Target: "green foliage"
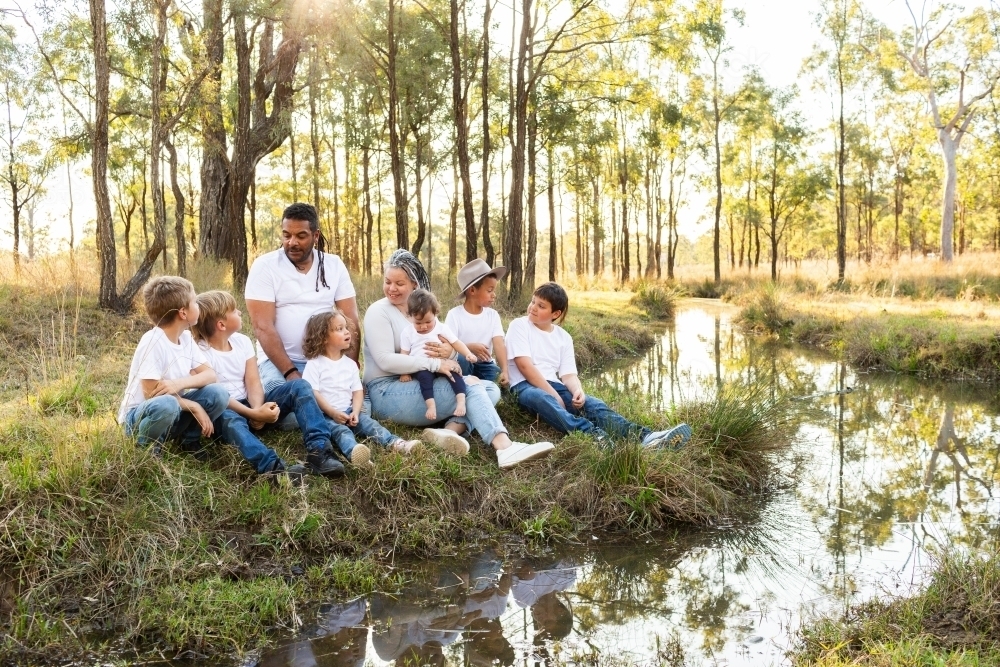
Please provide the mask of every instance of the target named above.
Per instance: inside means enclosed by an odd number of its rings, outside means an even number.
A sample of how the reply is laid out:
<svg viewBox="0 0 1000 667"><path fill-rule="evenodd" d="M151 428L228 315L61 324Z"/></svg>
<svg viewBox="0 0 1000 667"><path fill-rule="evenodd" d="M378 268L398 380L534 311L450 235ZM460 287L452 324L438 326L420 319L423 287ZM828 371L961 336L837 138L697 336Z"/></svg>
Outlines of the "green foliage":
<svg viewBox="0 0 1000 667"><path fill-rule="evenodd" d="M634 295L629 302L646 313L650 318L665 320L673 318L676 307L676 302L680 295L676 289L667 287L661 284L641 281L634 286Z"/></svg>

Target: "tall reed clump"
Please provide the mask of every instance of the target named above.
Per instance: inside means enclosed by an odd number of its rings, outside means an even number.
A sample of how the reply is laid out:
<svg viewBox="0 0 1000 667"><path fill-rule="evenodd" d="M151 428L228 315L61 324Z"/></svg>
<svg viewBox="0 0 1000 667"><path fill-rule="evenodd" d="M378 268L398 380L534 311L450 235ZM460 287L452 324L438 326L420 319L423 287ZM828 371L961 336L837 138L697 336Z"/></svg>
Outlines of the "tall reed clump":
<svg viewBox="0 0 1000 667"><path fill-rule="evenodd" d="M666 286L662 284L643 280L636 283L633 289L634 294L629 303L641 310L650 318L664 320L672 319L676 309L676 302L682 293L676 288Z"/></svg>
<svg viewBox="0 0 1000 667"><path fill-rule="evenodd" d="M741 294L737 302L741 309L736 322L746 331L757 334L780 335L789 331L793 323L789 310L786 304L786 296L782 289L773 283L766 283L753 290Z"/></svg>
<svg viewBox="0 0 1000 667"><path fill-rule="evenodd" d="M971 553L949 552L941 556L925 589L909 597L886 600L878 599L853 607L840 619L822 619L801 631L799 645L791 656L795 665L847 666L853 665L1000 665L1000 559L994 547Z"/></svg>

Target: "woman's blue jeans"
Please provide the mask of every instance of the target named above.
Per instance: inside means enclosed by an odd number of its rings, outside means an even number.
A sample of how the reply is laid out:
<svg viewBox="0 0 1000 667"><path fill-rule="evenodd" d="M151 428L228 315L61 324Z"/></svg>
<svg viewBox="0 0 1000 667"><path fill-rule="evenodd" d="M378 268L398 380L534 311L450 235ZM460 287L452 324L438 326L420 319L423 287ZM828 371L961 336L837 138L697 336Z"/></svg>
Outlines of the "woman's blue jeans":
<svg viewBox="0 0 1000 667"><path fill-rule="evenodd" d="M136 438L137 447L152 447L153 454L158 454L165 443L170 440L177 440L183 450L196 449L201 437L201 427L191 412L182 410L176 396L166 395L149 399L128 411L124 424L125 434ZM222 384L209 384L204 387L190 390L183 394L183 398L200 404L213 422L222 414L228 404L230 394Z"/></svg>
<svg viewBox="0 0 1000 667"><path fill-rule="evenodd" d="M326 422L329 432L330 438L337 446L346 458L350 459L353 450L357 443L356 438L368 438L386 448L402 438L395 435L363 411L358 416L358 424L354 426L349 426L345 424L340 424L327 417ZM348 408L346 414L352 414L352 408Z"/></svg>
<svg viewBox="0 0 1000 667"><path fill-rule="evenodd" d="M434 379L434 396L437 413L440 419L463 424L467 430L477 432L485 443L490 444L498 435L507 433L494 406L500 399L500 390L493 382L483 382L468 385L466 395L467 414L463 417L453 417L456 406L455 395L447 379L442 376ZM431 426L434 422L425 418L426 406L417 381L400 382L397 376L387 376L370 381L366 388L372 416L381 421L387 420L410 426Z"/></svg>
<svg viewBox="0 0 1000 667"><path fill-rule="evenodd" d="M613 437L622 438L633 436L641 439L650 433L650 429L631 422L610 408L601 400L588 395L581 410L572 406L572 394L563 383L548 382L564 401L564 409L553 396L524 380L510 389L517 396L519 405L530 413L538 415L541 419L561 432L567 434L574 431L580 431L601 438Z"/></svg>

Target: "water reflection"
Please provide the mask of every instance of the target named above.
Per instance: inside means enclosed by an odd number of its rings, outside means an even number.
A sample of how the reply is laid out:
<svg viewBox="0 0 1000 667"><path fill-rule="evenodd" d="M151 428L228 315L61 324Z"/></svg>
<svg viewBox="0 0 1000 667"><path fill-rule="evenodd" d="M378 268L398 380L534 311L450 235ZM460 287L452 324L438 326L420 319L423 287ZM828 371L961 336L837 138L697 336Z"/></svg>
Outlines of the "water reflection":
<svg viewBox="0 0 1000 667"><path fill-rule="evenodd" d="M669 645L682 646L687 664L780 665L799 624L817 614L833 613L872 595L902 591L923 579L934 549L952 545L979 546L1000 539L1000 419L990 391L967 384L926 383L909 377L866 375L816 351L746 339L733 326L729 307L701 303L686 306L643 360L609 370L596 379L601 394L644 392L652 403L666 409L676 401L710 397L722 386L737 382L766 383L774 396L798 397L789 403L797 433L791 450L774 461L788 483L760 507L758 515L735 525L628 546L580 549L530 563L502 563L490 553L458 565L414 575L422 584L397 597L381 596L324 609L306 638L265 657L261 665L450 664L536 664L587 660L629 664L670 662Z"/></svg>

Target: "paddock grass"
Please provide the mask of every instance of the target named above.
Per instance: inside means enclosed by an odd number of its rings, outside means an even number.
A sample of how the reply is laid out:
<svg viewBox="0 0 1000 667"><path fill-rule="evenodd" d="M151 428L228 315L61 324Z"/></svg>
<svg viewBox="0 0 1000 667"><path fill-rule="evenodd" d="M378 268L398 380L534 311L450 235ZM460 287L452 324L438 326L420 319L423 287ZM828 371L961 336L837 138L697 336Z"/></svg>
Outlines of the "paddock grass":
<svg viewBox="0 0 1000 667"><path fill-rule="evenodd" d="M651 411L640 396L612 393L605 398L629 418L652 427L687 420L695 430L692 443L681 451L647 452L633 442L607 451L580 434L564 438L521 411L507 394L497 408L515 439L558 443L551 457L501 472L492 451L476 441L469 457L455 458L427 451L408 457L376 450L373 470L351 470L338 481L311 477L301 489L260 480L230 447L214 447L206 462L168 451L162 460L150 457L122 434L115 418L132 352L148 324L139 312L121 318L97 309L94 278L59 283L55 277L70 267L31 267L1 285L0 342L9 350L0 367L0 662L32 663L139 650L173 655L188 649L204 655L244 653L265 643L275 630L298 627L300 610L310 602L401 587L404 575L395 566L401 559L446 557L489 545L511 552L526 552L599 530L633 536L685 523L707 524L742 511L773 483L772 453L787 439L783 407L750 387L731 387L708 403L677 405L668 415ZM631 292L572 292L567 328L575 337L580 368L640 352L654 341L645 312L631 303ZM265 438L288 461L304 457L299 433L274 433ZM199 262L190 273L199 290L226 284L221 267ZM360 308L381 296L378 280L357 279ZM504 320L521 314L517 308L502 308ZM389 425L405 436L417 431Z"/></svg>
<svg viewBox="0 0 1000 667"><path fill-rule="evenodd" d="M912 665L938 665L950 667L976 667L1000 664L1000 558L994 549L986 553L970 554L948 553L939 560L927 588L910 597L873 601L854 607L842 618L820 620L801 631L799 645L791 656L793 664L838 667L850 665L880 667L906 667Z"/></svg>

